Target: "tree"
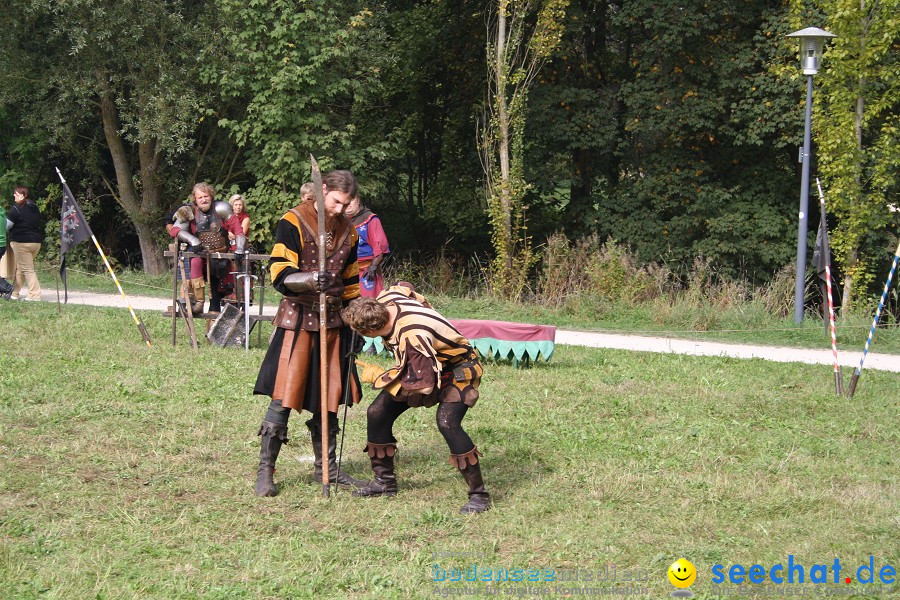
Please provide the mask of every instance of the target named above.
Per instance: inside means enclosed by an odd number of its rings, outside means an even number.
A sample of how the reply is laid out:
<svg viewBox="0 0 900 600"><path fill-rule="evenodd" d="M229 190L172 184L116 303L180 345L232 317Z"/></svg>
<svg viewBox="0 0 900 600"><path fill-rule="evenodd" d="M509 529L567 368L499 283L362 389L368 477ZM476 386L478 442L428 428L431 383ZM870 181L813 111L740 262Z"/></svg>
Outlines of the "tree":
<svg viewBox="0 0 900 600"><path fill-rule="evenodd" d="M832 214L838 218L838 225L833 234L832 243L836 259L844 268L844 308L848 309L855 294L862 293L875 278L876 270L887 263L895 245L888 241L887 226L893 221L887 205L900 189L897 174L900 169L900 18L900 3L896 0L822 0L814 6L826 14L824 28L838 36L829 42L823 62L823 70L816 79L820 91L815 95L814 134L818 149L818 164Z"/></svg>
<svg viewBox="0 0 900 600"><path fill-rule="evenodd" d="M485 116L480 130L482 162L486 178L486 189L494 252L493 273L495 289L503 296L511 298L519 294L526 280L528 269L535 263L525 223L525 208L523 201L526 191L523 154L524 132L528 90L541 67L560 41L567 0L547 0L541 3L528 0L499 0L489 18L487 51L488 85ZM535 10L537 14L534 26L529 23Z"/></svg>
<svg viewBox="0 0 900 600"><path fill-rule="evenodd" d="M407 0L391 3L391 10L378 16L387 36L391 60L384 71L385 111L377 117L385 130L398 132L398 145L386 164L385 189L378 199L378 209L391 229L391 240L404 248L428 248L444 242L467 252L489 249L478 150L472 139L474 112L484 96L484 3L479 0Z"/></svg>
<svg viewBox="0 0 900 600"><path fill-rule="evenodd" d="M609 236L628 243L646 260L665 259L688 268L698 254L712 258L724 273L766 277L786 263L791 255L792 215L796 213L793 184L796 145L792 146L788 126L795 107L794 98L765 66L777 54L783 10L780 1L750 3L736 0L714 3L694 1L623 3L610 17L618 40L626 42L632 73L623 80L618 93L624 105L625 129L616 151L622 156L616 182L600 200L601 216L597 226L602 240Z"/></svg>
<svg viewBox="0 0 900 600"><path fill-rule="evenodd" d="M371 129L368 111L381 92L380 75L387 57L381 31L373 25L374 13L355 1L285 0L248 4L240 0L220 0L219 5L227 26L224 32L228 68L206 70L205 79L227 99L243 99L243 107L239 114L220 117L219 124L226 129L243 150L247 167L257 180L247 196L257 215L254 219L256 234L265 235L287 208L297 203L300 186L310 178L309 154L314 153L323 169L338 168L354 170L369 192L383 184L380 164L395 150L394 132Z"/></svg>
<svg viewBox="0 0 900 600"><path fill-rule="evenodd" d="M44 2L37 0L14 0L5 14L4 54L9 57L9 67L0 76L4 102L24 103L30 112L29 123L45 130L51 143L73 158L78 157L90 166L120 204L137 233L145 271L155 275L164 268L159 221L171 195L184 196L187 167L179 162L192 147L210 95L198 82L199 65L204 61L216 25L208 2L187 0L79 0L71 2Z"/></svg>

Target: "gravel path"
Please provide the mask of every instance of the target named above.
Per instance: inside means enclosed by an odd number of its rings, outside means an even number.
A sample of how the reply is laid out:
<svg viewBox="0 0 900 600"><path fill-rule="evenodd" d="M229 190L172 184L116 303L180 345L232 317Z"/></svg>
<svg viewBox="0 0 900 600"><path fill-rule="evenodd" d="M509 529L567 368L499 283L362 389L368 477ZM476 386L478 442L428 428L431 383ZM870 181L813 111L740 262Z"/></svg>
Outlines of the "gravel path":
<svg viewBox="0 0 900 600"><path fill-rule="evenodd" d="M586 332L557 329L555 343L560 344L650 352L683 354L701 356L722 356L745 359L756 358L773 361L833 365L831 347L824 349L810 349L690 340L675 338ZM127 305L120 295L77 291L69 291L69 303L123 308ZM869 352L864 365L866 369L873 369L900 372L900 355L882 354ZM128 299L134 310L164 311L171 304L169 300L151 297L129 295ZM841 365L856 368L861 356L861 349L855 349L851 352L839 352ZM267 315L274 315L276 306L268 301L263 312ZM45 290L44 301L51 301L49 290ZM850 373L845 373L845 378L849 379ZM258 311L258 307L254 307L254 312ZM52 301L56 302L55 293Z"/></svg>

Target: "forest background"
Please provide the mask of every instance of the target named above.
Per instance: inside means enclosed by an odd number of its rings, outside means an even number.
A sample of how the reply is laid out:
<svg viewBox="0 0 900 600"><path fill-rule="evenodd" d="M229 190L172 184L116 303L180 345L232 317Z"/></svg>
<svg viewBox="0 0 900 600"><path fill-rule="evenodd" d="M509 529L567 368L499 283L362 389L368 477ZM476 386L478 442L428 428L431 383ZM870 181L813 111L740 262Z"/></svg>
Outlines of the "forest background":
<svg viewBox="0 0 900 600"><path fill-rule="evenodd" d="M221 200L236 192L245 193L253 220L252 243L267 252L276 220L297 201L297 190L309 176L308 154L315 154L324 168L350 168L360 179L363 201L381 215L394 248L405 255L487 257L482 270L496 275L506 266L522 274L507 296L525 295L534 280L552 284L552 271L576 248L627 248L627 254L652 280L653 266L663 264L667 278L688 272L701 261L722 277L766 284L795 260L805 84L790 31L813 25L834 33L815 83L813 118L813 175L822 178L830 209L834 257L843 281L845 307L853 296L877 291L890 265L900 217L889 210L899 191L900 9L898 0L718 0L497 0L363 2L352 0L10 0L0 22L0 189L7 205L14 184L29 185L56 236L60 193L54 167L62 169L101 243L119 263L155 274L165 271L163 217L187 198L194 181L212 182ZM496 187L503 159L497 156L498 98L506 105L508 188ZM498 53L498 14L508 17L507 54ZM91 264L94 251L83 244L72 257ZM812 201L809 245L814 241L818 210ZM52 262L58 249L50 236L42 254ZM513 238L497 240L504 225Z"/></svg>

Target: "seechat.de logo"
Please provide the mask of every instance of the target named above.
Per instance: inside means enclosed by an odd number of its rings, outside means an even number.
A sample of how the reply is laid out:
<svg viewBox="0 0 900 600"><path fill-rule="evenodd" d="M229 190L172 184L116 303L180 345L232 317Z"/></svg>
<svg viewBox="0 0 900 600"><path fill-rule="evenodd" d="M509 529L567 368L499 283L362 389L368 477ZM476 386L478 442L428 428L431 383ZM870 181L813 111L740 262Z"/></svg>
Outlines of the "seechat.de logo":
<svg viewBox="0 0 900 600"><path fill-rule="evenodd" d="M712 584L721 584L727 582L733 584L760 584L770 581L776 585L784 583L797 584L810 583L814 584L839 583L849 584L856 583L866 585L879 583L887 585L895 583L896 569L887 563L876 568L874 558L870 556L868 562L855 568L851 567L845 569L837 557L832 564L814 564L808 568L801 563L795 561L793 555L789 555L786 564L778 563L768 567L758 564L753 564L748 568L741 564L733 564L726 570L722 564L712 565Z"/></svg>

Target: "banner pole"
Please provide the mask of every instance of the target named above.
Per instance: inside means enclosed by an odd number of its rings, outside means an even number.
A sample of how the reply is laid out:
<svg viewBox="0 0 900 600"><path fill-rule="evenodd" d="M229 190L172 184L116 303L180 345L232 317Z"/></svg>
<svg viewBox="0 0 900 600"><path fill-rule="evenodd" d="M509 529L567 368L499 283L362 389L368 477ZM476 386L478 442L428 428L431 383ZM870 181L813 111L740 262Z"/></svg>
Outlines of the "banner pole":
<svg viewBox="0 0 900 600"><path fill-rule="evenodd" d="M136 324L147 346L151 346L150 336L140 318L136 315L127 298L107 258L80 209L59 168L57 166L56 171L61 181L63 196L61 215L61 262L60 271L65 287L65 253L71 247L87 239L85 233L89 233L92 240L114 282L127 305L132 317ZM67 199L71 201L71 209L74 220L84 226L85 231L71 236L67 238L67 217L65 209ZM66 302L67 300L67 287L66 289ZM73 229L78 226L73 224ZM69 229L70 235L73 230Z"/></svg>
<svg viewBox="0 0 900 600"><path fill-rule="evenodd" d="M836 332L831 270L830 263L830 252L826 254L828 260L825 265L826 281L827 305L828 320L826 327L830 332L833 356L835 387L836 395L843 395L843 390L842 373L839 361L836 340ZM825 229L825 234L827 237L827 224L825 198L818 176L816 182L820 199L821 215L821 220ZM823 247L825 244L825 240L823 240Z"/></svg>
<svg viewBox="0 0 900 600"><path fill-rule="evenodd" d="M104 262L107 269L118 289L122 297L125 301L130 313L140 332L147 346L151 347L151 339L142 320L136 315L115 274L95 236L92 233L91 238Z"/></svg>

